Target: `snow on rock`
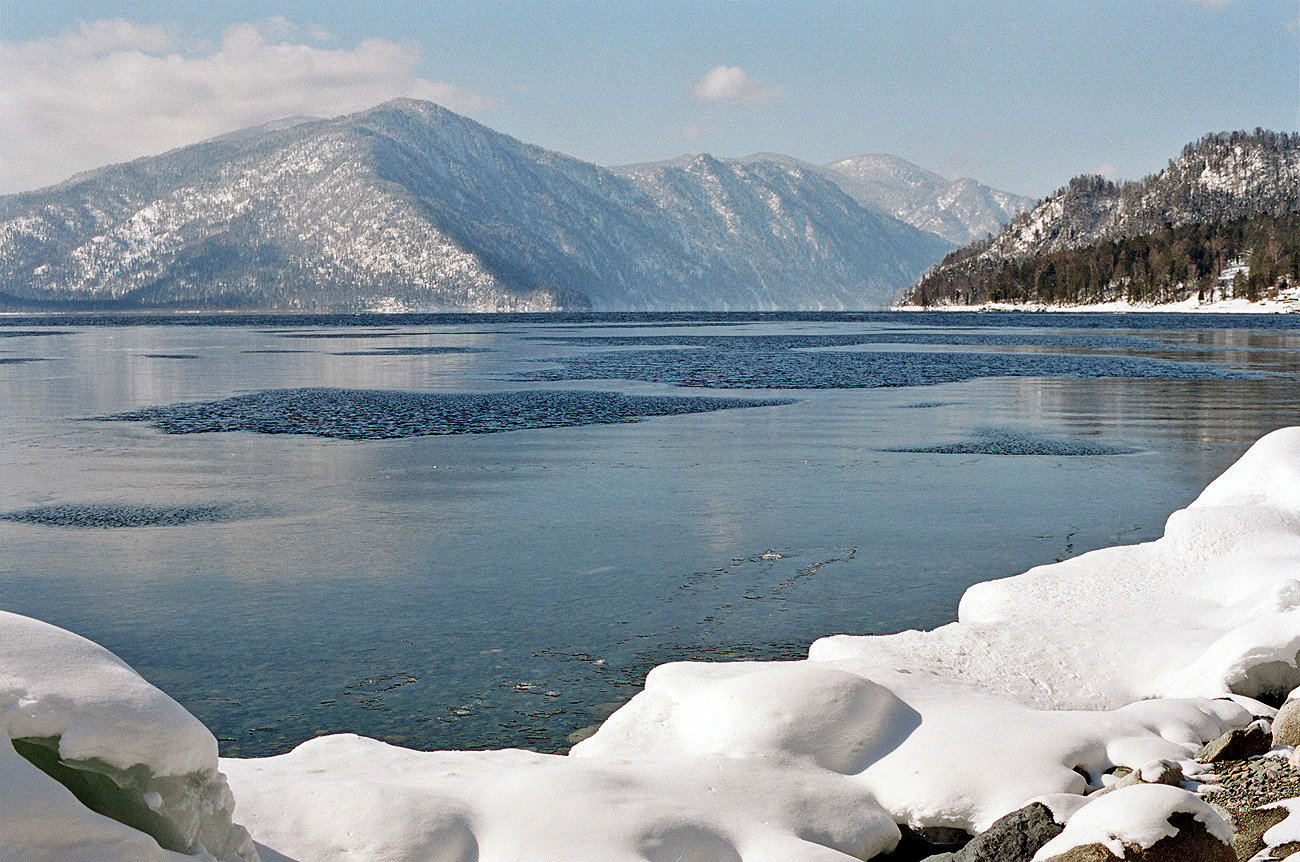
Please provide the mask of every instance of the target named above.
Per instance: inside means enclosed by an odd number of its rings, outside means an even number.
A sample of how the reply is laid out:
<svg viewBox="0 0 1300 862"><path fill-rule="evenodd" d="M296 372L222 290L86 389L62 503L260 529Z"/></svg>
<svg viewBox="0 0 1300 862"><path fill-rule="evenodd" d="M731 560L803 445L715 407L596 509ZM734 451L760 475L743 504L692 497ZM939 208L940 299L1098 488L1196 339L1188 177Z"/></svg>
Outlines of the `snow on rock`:
<svg viewBox="0 0 1300 862"><path fill-rule="evenodd" d="M1120 860L1127 857L1129 849L1150 850L1163 840L1173 839L1184 829L1204 831L1197 844L1221 844L1226 859L1236 859L1232 848L1232 830L1228 823L1198 796L1182 789L1155 784L1139 784L1106 795L1084 805L1070 816L1063 832L1039 849L1033 858L1033 862L1067 858L1067 852L1075 848L1099 844ZM1158 858L1181 860L1193 858L1183 849ZM1098 857L1079 855L1079 859ZM1183 840L1193 839L1188 834Z"/></svg>
<svg viewBox="0 0 1300 862"><path fill-rule="evenodd" d="M0 611L0 762L0 857L8 859L162 859L186 857L254 860L258 857L246 832L231 822L233 798L217 767L217 741L200 722L111 653L88 640L43 622Z"/></svg>

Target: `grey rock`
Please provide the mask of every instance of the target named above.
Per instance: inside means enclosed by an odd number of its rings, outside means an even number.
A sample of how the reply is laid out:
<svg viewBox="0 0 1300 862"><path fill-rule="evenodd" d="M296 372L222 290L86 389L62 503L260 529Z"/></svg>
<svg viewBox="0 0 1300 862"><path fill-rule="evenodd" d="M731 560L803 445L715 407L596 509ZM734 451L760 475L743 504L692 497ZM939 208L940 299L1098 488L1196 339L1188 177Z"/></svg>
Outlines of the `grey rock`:
<svg viewBox="0 0 1300 862"><path fill-rule="evenodd" d="M1056 822L1050 809L1042 803L1034 803L999 819L988 829L973 839L952 857L952 862L1029 862L1038 850L1050 840L1063 831L1064 826Z"/></svg>
<svg viewBox="0 0 1300 862"><path fill-rule="evenodd" d="M1216 763L1231 760L1242 760L1262 754L1270 750L1273 743L1272 737L1263 724L1256 722L1245 728L1234 728L1216 739L1205 745L1196 756L1196 760L1203 763Z"/></svg>
<svg viewBox="0 0 1300 862"><path fill-rule="evenodd" d="M1294 747L1300 747L1300 698L1291 698L1286 701L1279 710L1272 723L1273 740L1275 744L1286 745Z"/></svg>
<svg viewBox="0 0 1300 862"><path fill-rule="evenodd" d="M1102 844L1081 845L1051 857L1043 862L1135 862L1237 862L1236 852L1207 831L1206 827L1191 813L1177 813L1170 816L1168 821L1177 831L1175 835L1159 839L1149 848L1125 844L1123 856L1117 856Z"/></svg>

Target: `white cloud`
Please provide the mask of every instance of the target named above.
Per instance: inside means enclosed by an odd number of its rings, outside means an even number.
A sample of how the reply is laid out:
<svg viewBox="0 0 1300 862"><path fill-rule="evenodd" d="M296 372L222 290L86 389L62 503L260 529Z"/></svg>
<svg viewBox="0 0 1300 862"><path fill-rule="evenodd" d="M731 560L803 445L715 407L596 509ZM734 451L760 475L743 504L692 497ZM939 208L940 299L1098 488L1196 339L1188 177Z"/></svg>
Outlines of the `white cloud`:
<svg viewBox="0 0 1300 862"><path fill-rule="evenodd" d="M747 104L771 104L781 100L784 90L779 86L765 86L752 79L739 67L719 65L708 71L693 87L692 94L698 100L706 102L736 101Z"/></svg>
<svg viewBox="0 0 1300 862"><path fill-rule="evenodd" d="M697 140L703 136L705 130L699 124L688 121L682 126L681 133L682 140L689 142Z"/></svg>
<svg viewBox="0 0 1300 862"><path fill-rule="evenodd" d="M371 38L350 50L323 48L297 42L298 28L284 18L275 18L257 23L234 25L225 31L219 46L191 51L166 29L117 20L82 23L77 32L39 41L0 44L0 192L11 192L55 183L79 171L164 151L243 127L293 115L331 116L358 110L401 96L430 100L464 113L496 108L495 100L450 84L418 76L419 47ZM307 38L318 41L329 34L308 26Z"/></svg>

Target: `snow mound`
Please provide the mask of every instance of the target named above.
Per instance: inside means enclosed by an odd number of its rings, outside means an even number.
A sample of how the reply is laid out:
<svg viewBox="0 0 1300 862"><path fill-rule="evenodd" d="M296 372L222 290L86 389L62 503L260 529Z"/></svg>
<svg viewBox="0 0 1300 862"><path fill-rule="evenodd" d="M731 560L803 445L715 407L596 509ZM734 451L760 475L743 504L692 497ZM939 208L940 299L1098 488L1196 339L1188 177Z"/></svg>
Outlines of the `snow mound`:
<svg viewBox="0 0 1300 862"><path fill-rule="evenodd" d="M232 824L233 798L218 768L216 739L200 722L111 653L88 640L42 622L0 611L0 782L0 857L20 859L166 859L188 854L203 858L256 860L257 855L245 830Z"/></svg>
<svg viewBox="0 0 1300 862"><path fill-rule="evenodd" d="M479 752L419 752L352 735L335 735L306 742L290 753L272 758L224 761L246 822L261 843L301 860L532 860L536 862L669 862L674 859L723 862L819 862L870 857L894 847L900 833L888 814L861 788L830 771L746 757L703 757L597 761L514 750Z"/></svg>

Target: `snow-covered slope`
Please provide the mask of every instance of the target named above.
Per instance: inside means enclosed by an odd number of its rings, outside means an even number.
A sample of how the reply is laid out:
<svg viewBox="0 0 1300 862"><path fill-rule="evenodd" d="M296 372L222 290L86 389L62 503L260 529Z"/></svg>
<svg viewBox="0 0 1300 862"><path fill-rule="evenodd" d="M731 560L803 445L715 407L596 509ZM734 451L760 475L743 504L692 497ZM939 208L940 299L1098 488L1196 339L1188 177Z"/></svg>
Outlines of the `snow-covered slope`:
<svg viewBox="0 0 1300 862"><path fill-rule="evenodd" d="M919 167L897 156L880 154L849 157L821 167L781 154L759 153L740 159L728 160L738 164L773 163L822 176L834 183L864 208L893 217L918 229L938 236L953 246L960 246L999 231L1015 217L1034 205L1033 199L991 188L968 178L950 180ZM679 160L664 165L680 164Z"/></svg>
<svg viewBox="0 0 1300 862"><path fill-rule="evenodd" d="M57 187L0 199L0 300L12 306L215 307L334 309L398 308L451 310L860 308L877 306L946 250L937 239L856 205L831 182L794 170L723 165L706 157L693 166L629 177L515 140L430 103L402 99L338 119L272 125L79 176Z"/></svg>
<svg viewBox="0 0 1300 862"><path fill-rule="evenodd" d="M916 227L939 235L955 245L963 245L999 231L1016 216L1033 206L1033 199L988 187L968 178L948 179L919 167L897 156L882 154L869 154L839 160L827 166L838 178L837 183L863 206L875 206Z"/></svg>

